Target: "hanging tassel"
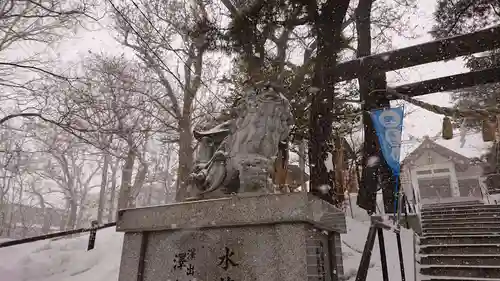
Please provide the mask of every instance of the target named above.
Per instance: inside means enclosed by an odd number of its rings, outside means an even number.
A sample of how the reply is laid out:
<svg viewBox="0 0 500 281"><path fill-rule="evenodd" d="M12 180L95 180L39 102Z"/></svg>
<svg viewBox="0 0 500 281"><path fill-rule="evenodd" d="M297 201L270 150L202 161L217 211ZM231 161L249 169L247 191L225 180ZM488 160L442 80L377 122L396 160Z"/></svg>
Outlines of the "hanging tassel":
<svg viewBox="0 0 500 281"><path fill-rule="evenodd" d="M453 127L451 121L451 119L447 116L446 115L443 119L442 131L442 135L443 139L448 140L452 139L453 137Z"/></svg>
<svg viewBox="0 0 500 281"><path fill-rule="evenodd" d="M483 120L482 123L482 137L484 142L488 142L496 140L495 139L495 130L496 125L492 122L488 120Z"/></svg>

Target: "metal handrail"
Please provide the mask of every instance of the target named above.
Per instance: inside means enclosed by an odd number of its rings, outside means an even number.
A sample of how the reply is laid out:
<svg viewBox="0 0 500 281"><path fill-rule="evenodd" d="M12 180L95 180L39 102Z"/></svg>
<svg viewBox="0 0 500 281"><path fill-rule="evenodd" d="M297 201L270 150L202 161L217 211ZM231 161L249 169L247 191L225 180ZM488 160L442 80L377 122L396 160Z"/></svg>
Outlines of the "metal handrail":
<svg viewBox="0 0 500 281"><path fill-rule="evenodd" d="M60 237L67 236L74 234L89 232L96 231L102 229L111 227L116 226L116 222L111 222L99 226L87 228L83 228L65 231L53 233L46 234L39 236L30 237L21 239L8 241L0 243L0 248L18 245L28 243L49 239ZM91 242L89 239L89 244ZM94 239L95 242L95 236Z"/></svg>

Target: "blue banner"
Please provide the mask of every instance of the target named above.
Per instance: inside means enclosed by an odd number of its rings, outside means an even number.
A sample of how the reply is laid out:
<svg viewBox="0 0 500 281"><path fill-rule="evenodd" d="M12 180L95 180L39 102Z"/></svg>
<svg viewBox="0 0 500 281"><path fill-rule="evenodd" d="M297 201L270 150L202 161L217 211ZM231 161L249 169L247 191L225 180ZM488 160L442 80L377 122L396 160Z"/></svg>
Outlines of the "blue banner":
<svg viewBox="0 0 500 281"><path fill-rule="evenodd" d="M398 108L394 108L379 110L373 110L370 115L374 125L374 127L378 137L382 153L387 163L392 170L395 176L399 176L400 172L400 162L401 140L404 111L404 107L398 107Z"/></svg>

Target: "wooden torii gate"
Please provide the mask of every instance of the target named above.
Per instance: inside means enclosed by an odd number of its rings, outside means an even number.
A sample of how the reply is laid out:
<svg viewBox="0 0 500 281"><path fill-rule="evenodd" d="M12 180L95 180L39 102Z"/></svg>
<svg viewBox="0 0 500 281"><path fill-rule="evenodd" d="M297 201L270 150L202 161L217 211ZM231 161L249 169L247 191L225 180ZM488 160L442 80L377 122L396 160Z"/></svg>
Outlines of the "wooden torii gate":
<svg viewBox="0 0 500 281"><path fill-rule="evenodd" d="M388 107L390 100L401 99L410 100L414 97L438 92L449 91L485 84L500 82L500 66L456 75L447 76L403 85L388 89L385 77L386 72L438 61L453 59L459 57L500 48L500 25L472 33L456 36L356 59L338 64L336 68L337 82L356 79L368 84L369 88L361 90L361 99L363 103L364 142L363 151L363 174L358 197L358 205L370 211L375 205L378 179L369 173L374 173L366 165L366 159L375 155L383 159L378 147L378 140L368 112L375 109ZM386 227L376 218L372 223L356 279L358 281L365 281L376 236L378 233L381 253L382 269L384 281L388 281L388 276L382 228ZM384 204L386 211L392 212L391 208L395 199L395 181L385 161L381 161L380 170L382 174L388 176L381 184L383 190ZM402 280L405 280L401 248L400 250L400 264L402 276ZM444 110L438 111L437 113L443 114Z"/></svg>
<svg viewBox="0 0 500 281"><path fill-rule="evenodd" d="M396 92L407 97L414 97L438 92L449 91L484 84L500 82L500 66L466 73L443 77L402 85L389 89L384 79L380 79L386 72L438 61L448 60L458 57L500 48L500 25L472 33L447 38L374 55L363 57L338 64L336 70L338 82L354 79L366 79L370 80L371 89L367 92L361 92L361 98L364 112L365 136L363 151L365 157L377 154L378 141L370 119L366 112L375 109L389 106L389 100L401 99L398 95L390 94ZM384 196L384 203L392 203L392 199L385 197L390 197L391 191L388 196ZM362 189L367 187L361 185Z"/></svg>

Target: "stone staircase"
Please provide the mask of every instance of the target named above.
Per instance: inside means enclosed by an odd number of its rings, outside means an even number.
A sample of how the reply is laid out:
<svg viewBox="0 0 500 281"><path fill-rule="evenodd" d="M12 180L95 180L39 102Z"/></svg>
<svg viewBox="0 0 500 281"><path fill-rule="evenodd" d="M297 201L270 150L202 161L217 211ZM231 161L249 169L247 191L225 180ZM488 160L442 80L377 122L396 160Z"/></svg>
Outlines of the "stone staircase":
<svg viewBox="0 0 500 281"><path fill-rule="evenodd" d="M423 206L421 214L422 228L422 233L419 238L420 280L439 281L451 280L458 281L500 281L500 205L485 205L477 200L466 202L439 204Z"/></svg>

